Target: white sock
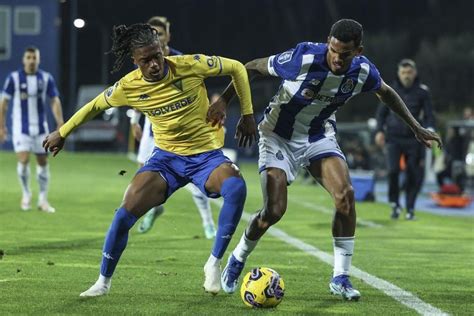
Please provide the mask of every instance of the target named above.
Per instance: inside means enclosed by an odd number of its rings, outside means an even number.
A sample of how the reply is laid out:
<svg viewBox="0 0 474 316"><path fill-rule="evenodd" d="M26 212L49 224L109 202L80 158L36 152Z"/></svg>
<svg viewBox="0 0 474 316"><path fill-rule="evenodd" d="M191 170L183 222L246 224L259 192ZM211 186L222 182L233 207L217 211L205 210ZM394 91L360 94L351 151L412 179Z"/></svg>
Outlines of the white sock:
<svg viewBox="0 0 474 316"><path fill-rule="evenodd" d="M47 201L47 196L49 180L50 177L49 166L47 163L45 166L36 165L37 180L39 185L39 203L41 203Z"/></svg>
<svg viewBox="0 0 474 316"><path fill-rule="evenodd" d="M17 172L24 197L26 195L31 195L31 192L29 184L30 168L29 163L25 164L18 162L17 165Z"/></svg>
<svg viewBox="0 0 474 316"><path fill-rule="evenodd" d="M113 278L109 277L106 277L100 274L99 273L99 277L96 283L98 283L106 286L109 287L111 283L111 279Z"/></svg>
<svg viewBox="0 0 474 316"><path fill-rule="evenodd" d="M207 266L208 265L218 266L220 265L221 259L220 259L216 257L211 254L207 261L205 265Z"/></svg>
<svg viewBox="0 0 474 316"><path fill-rule="evenodd" d="M334 255L334 264L333 277L340 275L349 275L349 270L351 265L354 247L354 241L355 237L333 237Z"/></svg>
<svg viewBox="0 0 474 316"><path fill-rule="evenodd" d="M234 257L241 262L245 262L249 256L256 246L259 240L249 240L246 236L245 232L244 232L238 244L234 250L233 253Z"/></svg>
<svg viewBox="0 0 474 316"><path fill-rule="evenodd" d="M209 198L205 195L198 189L194 186L190 186L192 193L192 197L197 207L201 217L202 221L204 227L210 225L214 226L214 222L212 216L211 208L209 200Z"/></svg>

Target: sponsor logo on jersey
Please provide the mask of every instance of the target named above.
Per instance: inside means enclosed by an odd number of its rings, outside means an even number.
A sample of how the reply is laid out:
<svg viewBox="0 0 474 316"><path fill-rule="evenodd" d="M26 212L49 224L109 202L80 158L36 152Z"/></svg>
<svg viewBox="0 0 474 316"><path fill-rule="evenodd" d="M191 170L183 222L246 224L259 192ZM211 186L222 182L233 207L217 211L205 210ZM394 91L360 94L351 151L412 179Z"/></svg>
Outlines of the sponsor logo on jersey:
<svg viewBox="0 0 474 316"><path fill-rule="evenodd" d="M212 68L215 67L216 63L213 57L208 57L207 60L207 65L210 67L208 68Z"/></svg>
<svg viewBox="0 0 474 316"><path fill-rule="evenodd" d="M320 80L314 79L313 78L310 82L311 85L316 86L320 83Z"/></svg>
<svg viewBox="0 0 474 316"><path fill-rule="evenodd" d="M341 87L341 92L343 93L347 93L351 92L354 88L354 81L351 79L347 79Z"/></svg>
<svg viewBox="0 0 474 316"><path fill-rule="evenodd" d="M277 61L279 64L283 64L290 61L292 58L293 51L286 51L288 52L281 53L278 57Z"/></svg>
<svg viewBox="0 0 474 316"><path fill-rule="evenodd" d="M301 94L304 98L309 100L314 98L314 96L315 92L311 89L306 88L302 90Z"/></svg>
<svg viewBox="0 0 474 316"><path fill-rule="evenodd" d="M106 92L105 94L107 98L110 98L112 95L114 90L114 86L110 87L109 87Z"/></svg>
<svg viewBox="0 0 474 316"><path fill-rule="evenodd" d="M156 109L145 111L144 112L149 115L152 116L158 116L166 114L172 112L176 111L191 104L196 100L197 96L197 95L193 96L190 96L173 103L166 105Z"/></svg>

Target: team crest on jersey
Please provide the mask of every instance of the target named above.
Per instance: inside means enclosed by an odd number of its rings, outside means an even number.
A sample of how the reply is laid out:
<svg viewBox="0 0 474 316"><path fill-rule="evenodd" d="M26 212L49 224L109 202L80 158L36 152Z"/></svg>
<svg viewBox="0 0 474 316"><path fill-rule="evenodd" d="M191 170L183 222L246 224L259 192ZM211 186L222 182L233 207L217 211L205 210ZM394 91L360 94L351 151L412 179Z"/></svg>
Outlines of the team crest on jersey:
<svg viewBox="0 0 474 316"><path fill-rule="evenodd" d="M38 80L37 85L38 85L38 89L41 89L42 91L43 87L43 81L42 80Z"/></svg>
<svg viewBox="0 0 474 316"><path fill-rule="evenodd" d="M347 93L351 92L354 88L354 81L351 79L347 79L341 87L341 92L343 93Z"/></svg>
<svg viewBox="0 0 474 316"><path fill-rule="evenodd" d="M315 93L312 89L306 88L302 90L301 94L305 99L309 100L314 98Z"/></svg>
<svg viewBox="0 0 474 316"><path fill-rule="evenodd" d="M28 99L28 94L25 92L21 92L20 94L20 98L21 100L25 100Z"/></svg>
<svg viewBox="0 0 474 316"><path fill-rule="evenodd" d="M293 51L288 51L279 55L277 61L279 64L283 64L289 62L292 58Z"/></svg>

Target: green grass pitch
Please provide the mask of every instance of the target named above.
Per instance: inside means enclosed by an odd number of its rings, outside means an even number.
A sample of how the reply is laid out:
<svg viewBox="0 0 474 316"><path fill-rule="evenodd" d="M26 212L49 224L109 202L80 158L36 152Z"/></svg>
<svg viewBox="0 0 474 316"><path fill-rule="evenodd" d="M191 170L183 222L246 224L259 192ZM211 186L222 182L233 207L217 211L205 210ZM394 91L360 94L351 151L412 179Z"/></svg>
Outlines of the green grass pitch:
<svg viewBox="0 0 474 316"><path fill-rule="evenodd" d="M78 294L94 283L98 275L102 243L115 209L120 203L124 190L134 175L136 165L120 154L86 154L62 153L51 161L50 203L58 210L54 215L35 211L23 212L19 209L20 189L16 175L16 160L13 153L0 152L0 249L5 252L0 261L0 314L113 314L258 315L325 315L340 314L363 315L411 315L417 313L359 279L353 277L353 284L363 293L360 302L345 302L329 294L328 285L332 269L329 265L269 235L265 236L247 262L246 272L255 266L266 266L276 269L286 281L285 300L274 310L253 310L244 306L239 294L210 296L202 291L203 275L202 269L213 243L204 238L199 216L189 193L184 190L177 191L165 205L166 210L151 232L141 235L133 227L128 245L117 268L109 295L92 299L81 299ZM444 217L418 212L419 221L390 221L388 206L377 203L359 203L357 207L358 216L382 227L358 226L353 265L414 294L425 302L453 315L474 315L474 219ZM331 198L319 187L295 183L289 190L290 198L287 215L275 226L294 237L332 254L331 215L316 210L322 208L331 209ZM245 210L250 213L258 209L262 202L256 164L242 164L242 170L248 186L248 194ZM229 248L233 249L247 223L242 220ZM36 179L32 176L31 183L35 198L37 193ZM213 204L213 214L216 219L219 211ZM119 170L128 170L122 177ZM33 163L31 174L36 175Z"/></svg>

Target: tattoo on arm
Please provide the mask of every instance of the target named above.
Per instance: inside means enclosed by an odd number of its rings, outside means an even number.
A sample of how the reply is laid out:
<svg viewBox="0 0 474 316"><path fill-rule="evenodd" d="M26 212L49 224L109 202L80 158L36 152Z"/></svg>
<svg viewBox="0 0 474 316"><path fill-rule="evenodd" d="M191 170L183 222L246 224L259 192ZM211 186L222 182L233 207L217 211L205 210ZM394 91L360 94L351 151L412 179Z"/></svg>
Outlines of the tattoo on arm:
<svg viewBox="0 0 474 316"><path fill-rule="evenodd" d="M379 99L383 102L393 111L413 130L420 127L420 125L409 111L403 100L401 98L392 88L383 82L380 90L376 92Z"/></svg>

